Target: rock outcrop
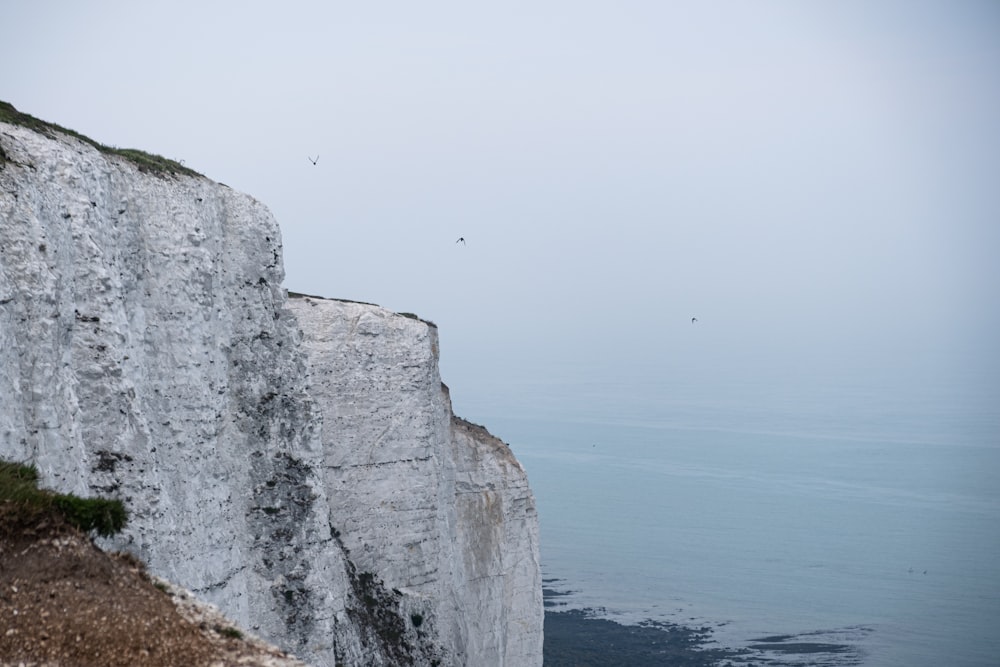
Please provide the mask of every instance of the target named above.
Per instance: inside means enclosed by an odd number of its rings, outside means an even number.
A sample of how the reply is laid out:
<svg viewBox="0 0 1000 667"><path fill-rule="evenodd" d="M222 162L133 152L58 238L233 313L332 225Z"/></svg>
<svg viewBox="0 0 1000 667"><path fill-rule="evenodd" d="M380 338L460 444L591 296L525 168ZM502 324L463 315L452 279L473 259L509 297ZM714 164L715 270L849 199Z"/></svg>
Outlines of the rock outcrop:
<svg viewBox="0 0 1000 667"><path fill-rule="evenodd" d="M448 392L438 376L438 337L435 325L369 305L304 297L290 299L289 306L301 326L309 370L309 392L316 400L323 417L324 484L332 511L331 522L358 569L375 573L403 592L408 615L441 636L465 639L447 647L455 665L528 665L537 663L541 644L542 607L536 511L524 471L507 446L482 428L453 416Z"/></svg>
<svg viewBox="0 0 1000 667"><path fill-rule="evenodd" d="M65 134L0 122L0 457L36 464L44 485L66 492L123 498L130 511L129 526L108 547L128 550L147 562L150 569L219 606L231 619L315 665L541 665L543 617L535 504L523 470L506 445L479 428L454 417L438 372L437 331L432 324L369 305L302 297L288 299L284 289L280 231L267 209L254 199L197 175L146 172L132 161Z"/></svg>

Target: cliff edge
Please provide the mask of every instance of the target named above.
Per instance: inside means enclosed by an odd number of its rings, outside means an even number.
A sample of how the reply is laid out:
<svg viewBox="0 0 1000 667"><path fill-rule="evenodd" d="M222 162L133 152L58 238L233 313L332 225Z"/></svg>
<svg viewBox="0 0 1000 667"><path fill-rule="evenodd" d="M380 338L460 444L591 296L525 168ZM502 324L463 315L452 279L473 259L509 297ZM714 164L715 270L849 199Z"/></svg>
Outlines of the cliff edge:
<svg viewBox="0 0 1000 667"><path fill-rule="evenodd" d="M126 531L102 545L131 552L151 570L218 606L230 619L314 665L541 665L542 612L537 515L524 472L506 446L483 430L454 417L437 368L437 337L434 325L373 306L305 297L288 299L284 289L280 231L267 209L254 199L187 171L153 168L123 151L110 151L52 125L0 121L0 458L35 464L45 485L65 492L121 498L131 513Z"/></svg>

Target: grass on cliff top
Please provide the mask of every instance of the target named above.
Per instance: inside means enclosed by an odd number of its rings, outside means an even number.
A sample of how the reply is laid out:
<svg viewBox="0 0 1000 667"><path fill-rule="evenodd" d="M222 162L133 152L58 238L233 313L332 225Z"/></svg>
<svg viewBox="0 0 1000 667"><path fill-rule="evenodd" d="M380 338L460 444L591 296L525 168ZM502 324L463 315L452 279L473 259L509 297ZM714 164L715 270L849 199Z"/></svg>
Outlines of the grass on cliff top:
<svg viewBox="0 0 1000 667"><path fill-rule="evenodd" d="M121 501L101 498L84 499L70 494L61 494L38 488L38 470L33 466L0 460L0 533L34 525L51 518L55 524L61 520L85 532L96 531L99 535L107 537L119 533L127 521L127 513Z"/></svg>
<svg viewBox="0 0 1000 667"><path fill-rule="evenodd" d="M123 149L104 145L74 131L46 121L41 120L19 111L9 103L0 100L0 121L27 128L53 138L56 132L74 137L87 143L103 153L122 157L135 164L140 171L160 176L177 175L202 176L201 174L172 160L135 149ZM6 161L0 152L0 166Z"/></svg>
<svg viewBox="0 0 1000 667"><path fill-rule="evenodd" d="M301 298L318 300L323 301L335 301L345 303L352 303L373 306L381 308L378 304L341 298L325 297L288 290L287 293L288 298L293 299ZM438 328L434 322L424 319L413 313L409 312L399 312L395 314L422 322L433 328Z"/></svg>

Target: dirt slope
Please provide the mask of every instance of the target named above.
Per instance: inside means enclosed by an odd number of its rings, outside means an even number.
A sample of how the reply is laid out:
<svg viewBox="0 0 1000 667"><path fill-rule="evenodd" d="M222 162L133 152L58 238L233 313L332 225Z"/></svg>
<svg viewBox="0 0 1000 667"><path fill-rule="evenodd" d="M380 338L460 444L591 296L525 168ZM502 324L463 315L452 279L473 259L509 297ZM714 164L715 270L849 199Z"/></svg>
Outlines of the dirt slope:
<svg viewBox="0 0 1000 667"><path fill-rule="evenodd" d="M108 554L98 549L86 535L68 525L54 525L50 517L33 526L0 526L0 665L80 667L199 667L225 667L240 665L259 667L304 667L304 664L234 627L212 606L197 601L188 593L146 574L141 563L127 554Z"/></svg>

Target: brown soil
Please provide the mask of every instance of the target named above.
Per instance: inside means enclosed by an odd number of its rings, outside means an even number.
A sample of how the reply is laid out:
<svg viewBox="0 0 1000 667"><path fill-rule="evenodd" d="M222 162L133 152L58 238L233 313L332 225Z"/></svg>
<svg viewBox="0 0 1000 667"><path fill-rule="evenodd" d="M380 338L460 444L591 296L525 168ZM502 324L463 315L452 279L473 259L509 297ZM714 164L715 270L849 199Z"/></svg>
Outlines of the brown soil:
<svg viewBox="0 0 1000 667"><path fill-rule="evenodd" d="M174 667L227 667L234 664L267 667L305 666L296 660L231 626L214 608L194 603L190 596L146 574L143 565L129 554L107 554L96 547L88 537L67 525L53 525L49 518L34 526L0 526L0 665L21 665L28 667Z"/></svg>

